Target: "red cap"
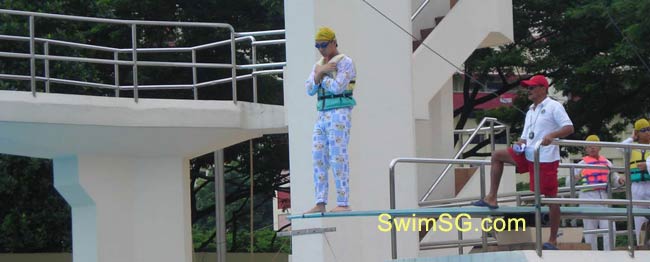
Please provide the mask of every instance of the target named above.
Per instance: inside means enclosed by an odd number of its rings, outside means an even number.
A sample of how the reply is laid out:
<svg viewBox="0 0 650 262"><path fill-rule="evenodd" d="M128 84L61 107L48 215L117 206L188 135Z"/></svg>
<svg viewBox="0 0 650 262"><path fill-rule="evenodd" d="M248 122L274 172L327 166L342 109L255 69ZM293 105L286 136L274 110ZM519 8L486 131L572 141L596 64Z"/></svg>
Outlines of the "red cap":
<svg viewBox="0 0 650 262"><path fill-rule="evenodd" d="M535 75L528 80L524 80L520 82L521 86L525 87L532 86L543 86L546 88L550 87L549 86L548 81L547 81L545 76L543 75Z"/></svg>

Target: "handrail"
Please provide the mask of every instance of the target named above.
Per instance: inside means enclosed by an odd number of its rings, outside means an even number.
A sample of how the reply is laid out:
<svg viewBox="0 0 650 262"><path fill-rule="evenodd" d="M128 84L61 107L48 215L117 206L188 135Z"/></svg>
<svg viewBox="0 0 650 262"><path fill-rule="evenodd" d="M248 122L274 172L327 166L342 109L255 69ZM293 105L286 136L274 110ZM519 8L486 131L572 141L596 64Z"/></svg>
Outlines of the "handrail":
<svg viewBox="0 0 650 262"><path fill-rule="evenodd" d="M484 117L478 125L474 130L468 139L461 147L458 152L454 155L453 159L457 159L461 156L463 152L482 128L486 122L490 122L491 124L490 128L492 137L491 136L492 141L490 142L494 143L494 127L493 125L495 122L501 125L505 125L497 120L496 118L488 117ZM433 191L434 191L444 178L453 165L450 162L441 173L433 184L428 190L426 194L422 197L419 202L426 201ZM491 147L494 148L494 145Z"/></svg>
<svg viewBox="0 0 650 262"><path fill-rule="evenodd" d="M476 129L477 128L471 128L469 129L457 129L453 131L455 135L456 134L469 134L473 133ZM506 125L496 125L498 126L494 126L494 130L507 130L508 126ZM489 131L492 129L489 127L483 127L479 129L479 132L484 132Z"/></svg>
<svg viewBox="0 0 650 262"><path fill-rule="evenodd" d="M414 20L426 6L431 1L429 0L425 0L412 15L410 19L410 21L414 21Z"/></svg>
<svg viewBox="0 0 650 262"><path fill-rule="evenodd" d="M631 149L643 149L650 150L650 145L635 144L627 143L603 142L598 142L575 140L558 140L551 141L551 145L576 146L593 146L613 148L622 148L624 152L624 171L627 183L625 184L626 190L627 225L628 239L633 239L633 233L632 229L633 219L633 206L634 202L631 195L631 191L630 166L629 167ZM564 203L572 203L576 200L571 200L541 199L539 180L540 181L539 173L540 169L540 149L542 148L541 141L534 145L534 169L536 220L536 251L538 256L542 257L541 228L541 206L542 202L559 204ZM628 252L630 257L634 258L634 246L630 240L628 243ZM610 235L613 233L610 229ZM616 204L622 204L618 202Z"/></svg>
<svg viewBox="0 0 650 262"><path fill-rule="evenodd" d="M609 170L609 183L595 184L576 186L573 179L568 187L559 188L559 192L566 195L568 190L572 198L558 199L554 198L541 198L539 192L539 177L535 175L535 191L516 192L498 195L499 198L506 197L515 197L514 201L520 202L521 199L527 199L532 197L535 201L536 229L541 231L541 203L592 203L587 200L573 198L576 189L598 188L611 184L611 174L615 171L622 171L626 172L629 181L629 164L624 167L612 167L584 164L563 163L558 167L571 169L569 177L573 177L575 168L605 169ZM480 198L483 198L485 194L485 166L490 165L490 161L484 160L460 159L411 158L394 158L389 165L389 189L390 209L396 209L395 180L395 169L398 163L452 164L467 164L479 166L481 179L481 191ZM650 145L627 144L608 142L595 142L564 140L555 140L553 144L578 145L589 145L605 147L614 147L625 148L627 152L625 163L629 162L629 149L633 148L650 149ZM632 207L635 204L648 204L650 201L638 200L633 201L629 195L631 191L630 181L626 184L626 191L628 195L628 200L608 200L607 203L616 204L622 204L627 206L627 223L631 225ZM423 206L430 207L441 202L443 203L447 202L452 204L474 200L477 198L448 199L418 202L421 208ZM395 228L391 229L391 253L393 259L397 259L397 252L396 233ZM537 231L536 248L538 255L541 255L541 232ZM539 144L535 148L537 162L535 163L537 170L536 174L539 174ZM487 244L487 235L483 235L482 240L484 248ZM608 186L608 193L612 194L611 187ZM612 223L611 219L616 219L613 217L605 217ZM613 230L610 230L608 234L613 235ZM590 217L594 215L589 214L584 216ZM445 204L442 206L451 206ZM454 247L459 245L449 246Z"/></svg>
<svg viewBox="0 0 650 262"><path fill-rule="evenodd" d="M128 89L133 91L134 100L138 102L138 90L194 89L194 99L198 99L197 88L211 84L232 83L233 102L237 103L237 81L253 78L253 102L257 103L257 75L282 74L283 69L276 69L286 67L286 62L265 63L257 64L256 46L283 44L287 43L285 39L280 39L257 41L253 36L285 35L285 29L237 33L230 24L220 23L125 20L64 15L0 9L0 14L24 16L29 17L30 36L0 35L0 40L21 41L29 42L30 48L30 53L0 52L0 57L8 57L30 60L30 72L29 76L10 74L0 74L0 79L31 81L31 91L36 97L36 81L45 81L45 92L49 92L49 83L58 83L79 86L114 89L117 98L121 89ZM126 25L131 27L132 46L128 48L118 48L34 37L34 17ZM136 38L136 26L145 26L165 26L188 27L222 28L230 30L230 39L216 42L189 47L145 48L138 48ZM109 64L114 66L115 83L109 84L56 78L49 75L49 61L67 61L98 64ZM138 68L143 66L166 67L183 67L192 69L192 84L172 84L142 85L138 83ZM109 59L49 55L49 45L57 45L108 52L113 53L114 59ZM196 51L230 44L231 60L228 64L210 63L196 63ZM192 52L192 62L142 61L137 58L138 53L164 53L167 52ZM231 77L198 83L197 78L197 68L216 68L231 69ZM235 43L248 40L251 44L252 50L251 65L237 65L235 61ZM119 65L133 67L133 84L129 86L119 86ZM36 76L35 60L43 60L45 66L44 70L45 76ZM44 43L44 54L37 53L34 47L36 42ZM119 53L131 53L131 60L119 60ZM252 74L237 76L237 70L252 70ZM272 70L258 70L268 68Z"/></svg>

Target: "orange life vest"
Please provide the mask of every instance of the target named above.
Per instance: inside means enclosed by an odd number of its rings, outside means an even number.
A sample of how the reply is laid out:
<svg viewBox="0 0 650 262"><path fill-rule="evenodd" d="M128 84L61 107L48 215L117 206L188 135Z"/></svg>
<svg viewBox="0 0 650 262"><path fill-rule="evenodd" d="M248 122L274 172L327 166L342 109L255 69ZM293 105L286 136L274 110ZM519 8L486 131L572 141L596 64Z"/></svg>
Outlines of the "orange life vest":
<svg viewBox="0 0 650 262"><path fill-rule="evenodd" d="M608 183L608 174L609 174L608 170L600 169L583 169L581 172L583 179L586 180L587 184L591 184ZM584 156L583 160L585 164L596 165L607 166L608 162L605 157L601 156L597 159L590 156Z"/></svg>

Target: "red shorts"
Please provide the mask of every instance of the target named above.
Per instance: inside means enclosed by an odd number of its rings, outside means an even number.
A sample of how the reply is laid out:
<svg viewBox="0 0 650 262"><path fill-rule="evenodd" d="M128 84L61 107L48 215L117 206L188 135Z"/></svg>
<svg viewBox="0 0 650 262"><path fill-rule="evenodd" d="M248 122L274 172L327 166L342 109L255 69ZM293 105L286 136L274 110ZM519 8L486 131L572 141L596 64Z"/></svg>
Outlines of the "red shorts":
<svg viewBox="0 0 650 262"><path fill-rule="evenodd" d="M557 177L559 164L559 160L554 162L546 163L540 163L540 186L541 194L543 194L547 197L553 197L557 195L558 189L558 181ZM514 160L516 164L516 173L524 173L529 172L530 186L530 191L534 191L534 163L526 159L525 154L516 154L510 146L508 152Z"/></svg>

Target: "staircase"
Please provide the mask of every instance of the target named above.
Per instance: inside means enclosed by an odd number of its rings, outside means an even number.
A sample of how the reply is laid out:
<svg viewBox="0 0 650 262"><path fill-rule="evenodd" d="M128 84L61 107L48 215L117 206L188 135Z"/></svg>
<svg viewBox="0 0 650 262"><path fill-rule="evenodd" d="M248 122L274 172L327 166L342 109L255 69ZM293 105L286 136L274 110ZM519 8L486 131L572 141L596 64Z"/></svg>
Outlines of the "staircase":
<svg viewBox="0 0 650 262"><path fill-rule="evenodd" d="M415 119L430 119L429 102L462 66L466 59L478 48L497 46L512 42L513 37L512 16L512 4L510 0L467 0L457 2L444 16L438 16L428 23L432 26L425 26L420 29L414 28L421 34L422 38L414 42L414 52L412 56L414 103L414 109ZM419 48L423 43L436 52L435 53L427 48ZM495 16L497 13L506 15ZM433 70L437 74L430 74Z"/></svg>
<svg viewBox="0 0 650 262"><path fill-rule="evenodd" d="M414 40L413 43L413 52L415 52L420 45L421 45L422 41L428 37L430 33L434 30L436 26L440 24L442 21L444 17L445 16L438 16L440 17L436 17L434 21L433 27L422 29L420 31L421 38L418 40Z"/></svg>

